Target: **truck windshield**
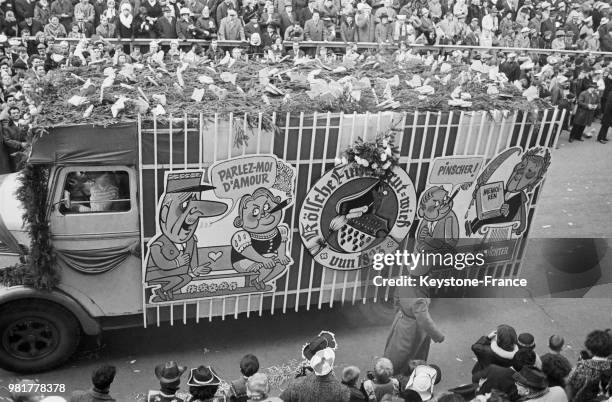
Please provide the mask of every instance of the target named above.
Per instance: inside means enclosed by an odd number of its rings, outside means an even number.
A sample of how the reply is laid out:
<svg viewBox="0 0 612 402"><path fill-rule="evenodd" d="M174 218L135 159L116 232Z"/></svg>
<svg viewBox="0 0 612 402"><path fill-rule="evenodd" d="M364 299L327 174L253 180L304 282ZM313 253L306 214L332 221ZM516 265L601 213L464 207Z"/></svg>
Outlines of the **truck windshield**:
<svg viewBox="0 0 612 402"><path fill-rule="evenodd" d="M81 171L79 172L72 172L67 175L64 190L70 194L70 201L69 206L64 207L61 212L66 214L117 212L130 211L130 205L129 176L126 171Z"/></svg>

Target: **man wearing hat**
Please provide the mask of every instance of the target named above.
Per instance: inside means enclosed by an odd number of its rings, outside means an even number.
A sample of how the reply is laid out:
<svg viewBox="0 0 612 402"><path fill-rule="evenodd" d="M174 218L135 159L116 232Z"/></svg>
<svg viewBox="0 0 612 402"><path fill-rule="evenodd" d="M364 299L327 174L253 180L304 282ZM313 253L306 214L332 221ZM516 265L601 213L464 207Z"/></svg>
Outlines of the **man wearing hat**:
<svg viewBox="0 0 612 402"><path fill-rule="evenodd" d="M174 361L167 361L169 362L155 366L155 375L160 383L160 391L150 390L147 397L147 402L183 402L185 400L175 395L180 385L180 378L186 370L186 367L180 366Z"/></svg>
<svg viewBox="0 0 612 402"><path fill-rule="evenodd" d="M154 25L154 29L157 34L158 38L175 39L178 37L176 30L177 23L176 18L173 14L172 8L168 5L165 5L163 11L163 17L157 19Z"/></svg>
<svg viewBox="0 0 612 402"><path fill-rule="evenodd" d="M481 46L490 47L492 46L494 33L499 29L499 25L497 8L494 5L490 10L489 14L485 15L482 19L482 29Z"/></svg>
<svg viewBox="0 0 612 402"><path fill-rule="evenodd" d="M530 36L529 38L530 29L527 27L523 27L520 31L516 36L514 42L514 46L520 48L529 48L530 46Z"/></svg>
<svg viewBox="0 0 612 402"><path fill-rule="evenodd" d="M545 31L555 32L556 28L555 20L551 17L550 8L550 4L545 1L542 5L542 18L541 22L540 31L542 33L547 32Z"/></svg>
<svg viewBox="0 0 612 402"><path fill-rule="evenodd" d="M380 23L377 24L375 28L375 39L377 43L390 43L393 39L393 25L389 23L389 17L385 14L381 14L379 18L380 18Z"/></svg>
<svg viewBox="0 0 612 402"><path fill-rule="evenodd" d="M566 48L565 35L565 31L561 30L557 30L556 32L556 36L553 40L551 44L551 49L556 50L563 50Z"/></svg>
<svg viewBox="0 0 612 402"><path fill-rule="evenodd" d="M586 127L591 125L594 119L595 113L600 103L600 99L597 93L597 84L591 81L590 81L586 90L582 91L578 97L577 104L578 105L576 113L574 117L572 129L570 133L570 137L569 142L573 142L574 140L583 141L582 137Z"/></svg>
<svg viewBox="0 0 612 402"><path fill-rule="evenodd" d="M333 372L333 368L335 357L335 352L337 345L334 334L327 331L321 331L318 335L305 344L302 349L302 356L308 363L313 372L299 377L292 381L281 394L280 397L284 402L349 402L350 398L350 390L337 379Z"/></svg>
<svg viewBox="0 0 612 402"><path fill-rule="evenodd" d="M187 384L191 398L188 402L216 402L221 400L214 398L221 383L220 379L213 369L209 366L204 366L202 365L198 367L190 370L189 378Z"/></svg>
<svg viewBox="0 0 612 402"><path fill-rule="evenodd" d="M218 35L219 40L241 41L245 41L246 39L242 22L238 17L238 12L232 8L227 11L227 17L223 18L219 26Z"/></svg>
<svg viewBox="0 0 612 402"><path fill-rule="evenodd" d="M196 276L207 274L211 270L207 265L200 266L198 262L197 240L195 234L200 218L212 217L222 215L227 209L227 205L221 202L201 200L201 192L212 190L212 186L200 184L204 173L200 172L168 173L165 192L161 198L158 216L158 233L148 244L147 265L145 279L148 285L154 288L153 292L160 301L172 300L175 294Z"/></svg>
<svg viewBox="0 0 612 402"><path fill-rule="evenodd" d="M312 19L313 12L315 11L316 7L316 0L308 0L308 2L307 7L304 7L298 14L299 21L301 26L304 27L306 22L307 21L311 19Z"/></svg>
<svg viewBox="0 0 612 402"><path fill-rule="evenodd" d="M176 29L178 38L183 40L188 39L192 39L196 38L197 34L197 30L191 18L191 13L190 9L186 7L182 7L180 10L180 18L176 25Z"/></svg>
<svg viewBox="0 0 612 402"><path fill-rule="evenodd" d="M298 19L296 14L293 9L292 3L288 1L285 4L284 10L280 14L280 35L284 38L285 33L288 27L294 24Z"/></svg>

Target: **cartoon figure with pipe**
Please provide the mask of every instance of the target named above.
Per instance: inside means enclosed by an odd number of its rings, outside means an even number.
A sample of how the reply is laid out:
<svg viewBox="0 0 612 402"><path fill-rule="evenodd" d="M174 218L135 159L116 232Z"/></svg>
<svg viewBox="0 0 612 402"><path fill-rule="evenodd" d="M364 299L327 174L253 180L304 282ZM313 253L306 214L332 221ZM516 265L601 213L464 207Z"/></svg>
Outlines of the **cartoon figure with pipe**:
<svg viewBox="0 0 612 402"><path fill-rule="evenodd" d="M148 245L148 251L145 280L148 286L155 286L153 293L159 301L173 300L176 293L196 277L205 275L211 271L207 265L199 265L198 258L197 240L194 234L197 228L199 219L221 215L227 211L227 205L221 202L201 200L201 192L214 189L213 186L201 184L203 172L173 172L167 174L166 188L159 205L157 236L151 239Z"/></svg>
<svg viewBox="0 0 612 402"><path fill-rule="evenodd" d="M487 226L508 223L513 223L512 233L518 236L522 235L526 229L528 221L528 211L530 200L529 194L541 183L548 169L551 160L550 151L539 147L529 149L522 155L521 159L514 167L503 188L503 182L498 183L500 196L498 207L483 210L482 205L486 205L488 193L490 200L492 192L487 193L488 190L495 190L496 183L489 183L490 179L509 157L522 151L520 147L513 147L503 152L491 161L478 178L471 202L466 215L476 201L477 211L477 217L471 221L466 220L465 225L466 235L471 236L477 233L482 233L482 228Z"/></svg>

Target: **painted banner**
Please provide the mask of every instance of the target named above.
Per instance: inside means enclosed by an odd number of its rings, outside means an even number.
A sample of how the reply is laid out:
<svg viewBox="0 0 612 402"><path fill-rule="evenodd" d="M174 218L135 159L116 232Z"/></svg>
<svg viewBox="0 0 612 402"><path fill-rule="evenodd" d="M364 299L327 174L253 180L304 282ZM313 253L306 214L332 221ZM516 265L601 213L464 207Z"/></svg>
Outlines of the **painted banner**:
<svg viewBox="0 0 612 402"><path fill-rule="evenodd" d="M165 171L165 190L158 203L156 235L148 242L148 251L146 259L145 290L150 304L176 300L199 299L219 296L270 292L274 290L274 281L284 274L293 262L288 251L291 238L288 227L284 222L284 210L293 204L295 189L295 172L291 166L273 155L258 155L233 158L215 164L207 170ZM207 171L210 176L205 180Z"/></svg>
<svg viewBox="0 0 612 402"><path fill-rule="evenodd" d="M373 176L355 164L339 166L324 174L306 195L299 214L300 234L305 247L310 251L315 261L326 267L341 270L352 270L371 266L374 254L391 253L397 249L402 241L408 234L415 217L416 195L414 185L406 172L399 167L395 167L385 181Z"/></svg>
<svg viewBox="0 0 612 402"><path fill-rule="evenodd" d="M482 251L488 264L512 260L517 239L523 236L528 224L528 213L533 192L541 183L550 164L550 150L538 147L530 148L524 153L520 147L511 147L493 157L486 167L484 167L484 156L462 157L448 156L435 159L430 170L426 188L420 195L417 214L420 221L416 234L417 241L416 246L417 251L426 252L454 253Z"/></svg>

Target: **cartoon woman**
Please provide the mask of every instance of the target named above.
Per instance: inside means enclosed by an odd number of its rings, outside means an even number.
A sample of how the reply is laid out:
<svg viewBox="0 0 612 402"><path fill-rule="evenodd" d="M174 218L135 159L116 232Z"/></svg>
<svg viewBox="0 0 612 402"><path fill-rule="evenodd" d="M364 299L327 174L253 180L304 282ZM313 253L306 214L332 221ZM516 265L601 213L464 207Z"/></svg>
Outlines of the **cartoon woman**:
<svg viewBox="0 0 612 402"><path fill-rule="evenodd" d="M274 279L283 273L287 265L292 264L292 259L286 255L287 242L289 233L287 225L279 223L283 220L283 209L288 205L287 201L281 202L280 197L276 197L266 188L258 188L251 194L244 195L239 202L238 215L234 221L234 226L241 229L234 234L231 241L232 247L231 258L232 266L237 272L259 274L252 278L252 284L259 290L265 290L265 283Z"/></svg>

